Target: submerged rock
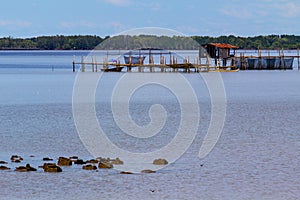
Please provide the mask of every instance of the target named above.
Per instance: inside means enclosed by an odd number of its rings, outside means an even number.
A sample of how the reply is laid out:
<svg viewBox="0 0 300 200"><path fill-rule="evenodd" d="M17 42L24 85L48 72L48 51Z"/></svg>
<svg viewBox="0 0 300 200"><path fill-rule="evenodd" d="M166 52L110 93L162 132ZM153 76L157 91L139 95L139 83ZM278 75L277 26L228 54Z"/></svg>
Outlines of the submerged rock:
<svg viewBox="0 0 300 200"><path fill-rule="evenodd" d="M142 170L141 173L155 173L157 172L149 169L144 169L146 170Z"/></svg>
<svg viewBox="0 0 300 200"><path fill-rule="evenodd" d="M72 156L70 157L69 158L69 159L74 160L78 160L79 159L78 156Z"/></svg>
<svg viewBox="0 0 300 200"><path fill-rule="evenodd" d="M133 174L133 172L123 171L121 171L120 174Z"/></svg>
<svg viewBox="0 0 300 200"><path fill-rule="evenodd" d="M26 164L26 166L24 166L16 167L15 171L23 172L36 171L38 170L30 166L30 164Z"/></svg>
<svg viewBox="0 0 300 200"><path fill-rule="evenodd" d="M113 164L112 164L109 162L100 161L98 165L99 168L104 168L108 169L113 168Z"/></svg>
<svg viewBox="0 0 300 200"><path fill-rule="evenodd" d="M74 163L75 164L79 165L86 164L86 162L81 159L78 159L73 161Z"/></svg>
<svg viewBox="0 0 300 200"><path fill-rule="evenodd" d="M28 171L37 171L37 169L30 166L30 164L26 164L26 167Z"/></svg>
<svg viewBox="0 0 300 200"><path fill-rule="evenodd" d="M27 172L27 168L24 166L19 166L21 167L16 167L15 171L23 172Z"/></svg>
<svg viewBox="0 0 300 200"><path fill-rule="evenodd" d="M122 165L125 163L117 157L117 158L110 161L111 164L116 165Z"/></svg>
<svg viewBox="0 0 300 200"><path fill-rule="evenodd" d="M114 165L121 165L125 163L117 157L116 159L106 158L99 157L99 158L96 159L100 162L109 163L110 163Z"/></svg>
<svg viewBox="0 0 300 200"><path fill-rule="evenodd" d="M99 161L95 159L90 159L92 160L87 160L86 163L96 164L100 162Z"/></svg>
<svg viewBox="0 0 300 200"><path fill-rule="evenodd" d="M24 159L20 156L16 155L12 155L10 159L12 163L13 162L17 162L18 163L22 161Z"/></svg>
<svg viewBox="0 0 300 200"><path fill-rule="evenodd" d="M42 168L44 169L44 172L62 172L62 169L54 163L45 163Z"/></svg>
<svg viewBox="0 0 300 200"><path fill-rule="evenodd" d="M82 169L85 170L95 170L98 168L94 165L89 164L87 165L82 166Z"/></svg>
<svg viewBox="0 0 300 200"><path fill-rule="evenodd" d="M167 165L168 163L169 162L165 159L159 158L160 159L155 159L153 162L153 164L158 165Z"/></svg>
<svg viewBox="0 0 300 200"><path fill-rule="evenodd" d="M10 170L10 168L2 165L1 167L0 165L0 170Z"/></svg>
<svg viewBox="0 0 300 200"><path fill-rule="evenodd" d="M58 161L58 165L61 166L71 166L72 164L72 163L71 159L63 157L59 157Z"/></svg>
<svg viewBox="0 0 300 200"><path fill-rule="evenodd" d="M52 161L54 160L48 157L44 157L43 160L44 161Z"/></svg>

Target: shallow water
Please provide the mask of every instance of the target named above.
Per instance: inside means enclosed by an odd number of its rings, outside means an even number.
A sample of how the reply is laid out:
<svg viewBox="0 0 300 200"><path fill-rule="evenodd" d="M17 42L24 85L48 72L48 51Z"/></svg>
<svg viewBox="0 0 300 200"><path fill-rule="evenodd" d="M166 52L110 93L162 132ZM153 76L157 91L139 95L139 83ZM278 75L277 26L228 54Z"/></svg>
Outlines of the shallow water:
<svg viewBox="0 0 300 200"><path fill-rule="evenodd" d="M227 112L223 131L217 144L211 153L202 160L197 157L210 121L210 98L204 82L198 74L184 74L194 88L199 101L200 111L200 122L196 137L192 145L177 161L153 174L142 174L124 175L115 170L83 171L80 166L63 167L63 172L58 174L45 173L39 168L37 172L22 173L13 171L14 167L30 163L34 168L43 164L42 157L58 158L60 156L71 156L76 155L84 159L94 158L83 145L77 132L72 113L72 91L76 74L65 70L55 71L41 70L13 71L3 68L0 74L0 160L9 161L11 155L16 154L21 155L25 160L21 163L9 163L11 171L0 171L1 183L0 199L78 199L99 198L122 199L298 199L300 195L300 131L300 73L296 71L246 71L222 74L227 97ZM163 88L152 86L141 88L132 98L130 111L137 124L143 125L149 123L148 111L151 105L158 103L163 105L169 114L166 125L158 135L150 139L134 139L123 134L113 120L110 104L110 95L115 83L122 75L118 73L108 73L103 76L96 94L96 107L97 115L103 129L111 140L124 149L135 150L143 152L160 148L169 142L177 130L180 112L176 98Z"/></svg>

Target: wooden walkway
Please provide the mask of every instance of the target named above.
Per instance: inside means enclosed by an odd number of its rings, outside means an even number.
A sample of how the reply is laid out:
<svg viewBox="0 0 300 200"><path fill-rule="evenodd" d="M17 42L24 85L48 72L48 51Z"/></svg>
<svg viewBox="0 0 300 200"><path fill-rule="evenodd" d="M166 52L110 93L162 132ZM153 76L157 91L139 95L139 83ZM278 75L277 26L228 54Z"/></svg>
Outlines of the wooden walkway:
<svg viewBox="0 0 300 200"><path fill-rule="evenodd" d="M169 51L160 51L154 52L150 50L146 53L139 52L134 54L130 51L124 54L120 54L117 56L114 51L110 56L108 51L106 56L102 55L101 59L97 58L103 62L97 62L95 56L91 56L87 59L82 56L80 62L76 61L75 57L73 57L73 72L75 72L77 65L80 65L80 70L83 72L87 71L94 72L122 72L120 71L129 72L179 72L190 73L194 72L197 73L202 72L219 71L234 72L239 71L236 69L245 70L289 70L293 69L293 63L296 57L297 58L298 69L300 69L300 58L299 49L297 55L291 56L289 55L285 56L280 50L278 56L270 55L263 55L259 50L257 55L246 55L243 52L226 59L231 63L226 62L225 66L221 66L222 60L220 59L213 64L213 59L206 57L194 57L193 62L190 62L190 57L177 59L178 55L176 53ZM111 56L118 58L113 60L108 61ZM144 64L144 60L146 56L149 61ZM122 58L124 55L124 62ZM180 62L176 61L180 59Z"/></svg>

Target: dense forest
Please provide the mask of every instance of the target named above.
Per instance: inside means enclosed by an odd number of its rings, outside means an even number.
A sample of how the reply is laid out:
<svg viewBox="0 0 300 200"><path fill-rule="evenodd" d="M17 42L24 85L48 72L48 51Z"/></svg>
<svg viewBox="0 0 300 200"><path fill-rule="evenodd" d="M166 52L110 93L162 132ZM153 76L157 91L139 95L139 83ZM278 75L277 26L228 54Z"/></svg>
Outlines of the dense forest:
<svg viewBox="0 0 300 200"><path fill-rule="evenodd" d="M262 36L246 37L242 37L230 35L228 36L213 37L205 36L193 36L192 38L196 40L198 43L203 44L214 42L217 43L228 43L239 47L242 49L277 49L281 48L286 49L295 49L300 48L300 36L290 35L274 35Z"/></svg>
<svg viewBox="0 0 300 200"><path fill-rule="evenodd" d="M22 39L9 37L0 38L0 49L17 49L50 50L88 50L92 49L100 43L105 39L98 36L66 36L58 35L56 36L44 36L29 38Z"/></svg>
<svg viewBox="0 0 300 200"><path fill-rule="evenodd" d="M118 36L112 37L107 40L105 40L96 48L99 49L103 50L110 49L128 49L149 48L172 49L172 50L193 49L197 49L199 48L199 44L194 40L190 37L174 36L172 37L164 36L142 35L136 36L120 35Z"/></svg>
<svg viewBox="0 0 300 200"><path fill-rule="evenodd" d="M109 36L102 38L99 36L90 36L88 35L84 36L80 35L70 36L57 35L55 36L44 36L28 38L18 38L6 37L0 38L0 50L19 49L46 50L90 50L95 48L99 43L98 49L130 49L142 47L151 47L177 50L182 49L196 49L195 44L204 44L213 42L216 43L227 43L238 46L242 49L295 49L300 48L300 36L290 35L272 35L264 36L242 37L232 35L215 37L205 36L182 37L178 36L169 37L165 36L151 36L147 35L135 36L118 36L110 38Z"/></svg>

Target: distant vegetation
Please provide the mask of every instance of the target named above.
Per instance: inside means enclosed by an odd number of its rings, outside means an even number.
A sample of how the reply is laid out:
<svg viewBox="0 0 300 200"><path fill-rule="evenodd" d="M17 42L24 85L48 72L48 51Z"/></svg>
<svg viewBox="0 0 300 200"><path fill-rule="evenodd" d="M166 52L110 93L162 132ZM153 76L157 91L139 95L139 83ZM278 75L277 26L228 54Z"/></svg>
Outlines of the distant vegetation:
<svg viewBox="0 0 300 200"><path fill-rule="evenodd" d="M128 49L147 48L151 48L170 49L174 50L191 49L199 49L199 44L194 40L190 37L174 36L173 37L163 36L141 35L137 36L119 35L121 36L116 36L104 41L104 42L97 47L97 49Z"/></svg>
<svg viewBox="0 0 300 200"><path fill-rule="evenodd" d="M128 49L153 47L158 48L179 50L182 49L196 49L198 44L215 43L227 43L238 46L242 49L277 49L281 48L288 49L295 49L300 48L300 36L290 35L274 35L262 36L246 37L232 36L234 35L216 37L204 36L181 37L177 36L170 37L164 36L151 36L147 35L135 36L118 36L110 38L109 36L102 38L98 36L68 36L59 35L55 36L44 36L21 39L9 37L0 38L0 49L4 50L9 49L27 49L50 50L90 50L95 48L99 43L98 49Z"/></svg>
<svg viewBox="0 0 300 200"><path fill-rule="evenodd" d="M193 36L192 38L196 40L198 43L203 44L214 42L217 43L227 43L238 46L242 49L277 49L281 48L288 49L295 49L300 48L300 36L290 35L272 35L264 36L244 37L240 37L231 35L229 36L212 37L206 36Z"/></svg>
<svg viewBox="0 0 300 200"><path fill-rule="evenodd" d="M56 36L43 36L23 39L15 38L10 37L0 38L0 49L29 49L50 50L87 50L92 49L100 43L105 39L98 36L66 36L58 35Z"/></svg>

